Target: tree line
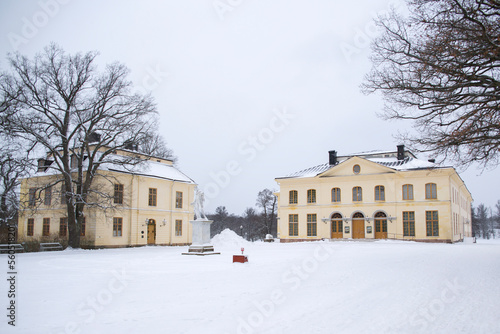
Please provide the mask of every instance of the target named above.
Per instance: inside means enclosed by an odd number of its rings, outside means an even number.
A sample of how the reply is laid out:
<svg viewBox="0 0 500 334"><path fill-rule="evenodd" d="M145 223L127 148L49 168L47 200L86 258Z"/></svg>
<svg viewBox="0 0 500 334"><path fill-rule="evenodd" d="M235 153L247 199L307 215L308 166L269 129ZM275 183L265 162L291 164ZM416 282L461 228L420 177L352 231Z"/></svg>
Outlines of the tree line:
<svg viewBox="0 0 500 334"><path fill-rule="evenodd" d="M276 237L277 231L277 198L270 189L264 189L258 193L256 201L257 210L253 207L247 207L242 215L233 214L228 212L225 206L220 206L216 208L215 213L206 215L213 222L211 225L211 237L220 233L225 229L230 229L247 240L252 241L265 239L266 235L270 234Z"/></svg>
<svg viewBox="0 0 500 334"><path fill-rule="evenodd" d="M494 238L499 236L500 230L500 200L496 202L494 210L488 207L481 203L476 207L472 207L472 232L474 237L487 239Z"/></svg>

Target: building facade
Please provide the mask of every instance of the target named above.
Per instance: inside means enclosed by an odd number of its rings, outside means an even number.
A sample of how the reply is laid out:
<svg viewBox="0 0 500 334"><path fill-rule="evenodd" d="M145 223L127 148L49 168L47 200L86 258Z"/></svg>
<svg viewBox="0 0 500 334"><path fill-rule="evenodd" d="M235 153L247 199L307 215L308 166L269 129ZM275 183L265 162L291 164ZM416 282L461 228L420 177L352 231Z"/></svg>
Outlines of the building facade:
<svg viewBox="0 0 500 334"><path fill-rule="evenodd" d="M327 239L394 239L433 242L456 242L471 236L471 195L464 183L453 167L440 167L432 161L423 161L418 159L410 152L404 150L404 146L400 145L397 151L363 153L338 157L335 151L329 151L329 163L310 168L276 179L280 189L278 193L278 235L282 242Z"/></svg>
<svg viewBox="0 0 500 334"><path fill-rule="evenodd" d="M194 211L192 205L196 183L176 168L170 160L133 153L143 161L133 168L123 168L123 166L108 166L99 171L99 176L94 179L93 187L101 196L102 205L88 205L84 210L84 220L81 233L81 247L88 248L127 247L149 245L185 245L191 243L192 232L189 221L194 219ZM20 242L36 240L41 242L56 241L63 241L68 238L67 215L61 185L54 182L59 177L52 169L44 167L51 163L49 158L43 159L35 176L21 180L21 203L27 203L19 215L18 234ZM117 156L131 154L125 150L114 152ZM48 183L55 185L47 187Z"/></svg>

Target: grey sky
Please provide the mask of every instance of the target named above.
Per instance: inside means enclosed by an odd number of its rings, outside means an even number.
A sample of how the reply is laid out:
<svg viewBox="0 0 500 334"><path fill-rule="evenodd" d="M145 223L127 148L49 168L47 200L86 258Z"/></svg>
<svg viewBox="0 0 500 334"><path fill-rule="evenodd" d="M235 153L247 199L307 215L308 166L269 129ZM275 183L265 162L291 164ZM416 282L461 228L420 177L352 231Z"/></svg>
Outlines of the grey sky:
<svg viewBox="0 0 500 334"><path fill-rule="evenodd" d="M0 69L6 69L5 54L17 50L31 56L53 41L69 52L98 50L100 65L119 60L131 69L130 77L140 90L151 91L158 104L161 132L179 159L179 167L202 187L210 199L206 211L213 212L216 206L225 205L230 212L241 214L246 207L254 206L257 193L264 188L278 188L273 178L328 161L328 150L336 149L341 155L361 151L395 149L397 143L392 136L399 130L409 129L410 123L387 122L375 117L384 105L379 95L365 96L358 90L364 75L369 69L369 40L375 33L372 18L400 2L384 0L364 0L353 2L325 0L216 0L98 1L54 0L26 1L2 0L0 4ZM475 206L482 202L491 207L500 197L500 170L482 172L473 167L461 174L475 200Z"/></svg>

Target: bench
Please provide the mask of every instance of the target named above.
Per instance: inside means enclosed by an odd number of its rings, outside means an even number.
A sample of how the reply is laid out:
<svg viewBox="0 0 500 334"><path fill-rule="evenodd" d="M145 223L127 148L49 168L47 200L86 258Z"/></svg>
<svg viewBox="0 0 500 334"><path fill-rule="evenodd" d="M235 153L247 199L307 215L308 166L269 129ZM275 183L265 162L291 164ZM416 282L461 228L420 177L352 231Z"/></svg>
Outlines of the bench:
<svg viewBox="0 0 500 334"><path fill-rule="evenodd" d="M40 251L54 251L63 250L63 246L59 243L40 243Z"/></svg>
<svg viewBox="0 0 500 334"><path fill-rule="evenodd" d="M20 244L0 244L0 254L12 253L13 252L18 253L22 253L25 251L23 246Z"/></svg>

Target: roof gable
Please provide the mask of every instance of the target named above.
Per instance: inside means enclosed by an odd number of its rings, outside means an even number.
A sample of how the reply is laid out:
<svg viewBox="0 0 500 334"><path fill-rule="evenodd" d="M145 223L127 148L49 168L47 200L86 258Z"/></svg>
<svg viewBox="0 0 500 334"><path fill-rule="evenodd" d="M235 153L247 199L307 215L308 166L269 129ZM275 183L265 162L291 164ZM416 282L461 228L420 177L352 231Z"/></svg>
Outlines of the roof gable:
<svg viewBox="0 0 500 334"><path fill-rule="evenodd" d="M396 171L391 168L387 167L375 162L370 161L360 157L355 156L347 159L338 164L334 166L328 170L318 175L318 177L333 177L342 176L365 175L382 174L393 173ZM359 172L357 173L354 172L354 167L355 165L359 166Z"/></svg>

